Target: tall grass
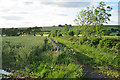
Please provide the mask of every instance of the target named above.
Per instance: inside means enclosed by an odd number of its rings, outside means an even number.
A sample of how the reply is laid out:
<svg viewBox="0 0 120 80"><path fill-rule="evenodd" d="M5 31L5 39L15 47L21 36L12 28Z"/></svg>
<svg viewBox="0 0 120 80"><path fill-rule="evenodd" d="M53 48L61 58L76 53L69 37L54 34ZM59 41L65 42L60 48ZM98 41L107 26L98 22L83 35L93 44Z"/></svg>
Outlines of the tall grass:
<svg viewBox="0 0 120 80"><path fill-rule="evenodd" d="M72 52L69 50L57 52L55 52L53 47L50 41L47 40L46 37L43 37L25 36L23 37L3 37L3 65L4 69L9 70L13 73L14 73L14 77L20 78L21 77L41 78L80 78L84 77L84 74L83 69L82 69L80 64L77 64L77 63L70 54L66 54Z"/></svg>
<svg viewBox="0 0 120 80"><path fill-rule="evenodd" d="M28 59L31 54L35 54L33 52L36 47L38 46L42 48L42 47L44 44L43 40L46 38L36 37L30 37L26 36L28 37L4 37L2 38L3 42L2 44L3 52L2 50L3 56L2 55L3 61L3 66L5 65L10 65L14 66L17 65L15 66L27 65L29 61L28 60ZM8 66L4 66L6 67Z"/></svg>
<svg viewBox="0 0 120 80"><path fill-rule="evenodd" d="M106 53L105 49L107 48L98 48L92 47L86 44L81 45L73 41L73 43L71 39L71 41L68 41L67 39L60 37L62 38L58 37L60 38L54 38L56 41L62 43L67 46L72 48L81 54L76 54L76 56L79 60L85 64L92 66L94 68L98 68L99 70L99 66L103 66L103 67L107 66L110 67L110 65L114 67L115 68L120 68L120 64L117 63L119 63L119 59L120 59L118 56L119 56L119 53L115 53L114 51L107 51ZM110 73L108 74L108 72L106 72L108 75L111 75L117 77L118 77L120 73L119 72L115 70L111 70L111 73L111 74ZM109 71L110 71L110 69L107 68L106 71ZM106 69L101 68L104 70L101 70L102 72Z"/></svg>

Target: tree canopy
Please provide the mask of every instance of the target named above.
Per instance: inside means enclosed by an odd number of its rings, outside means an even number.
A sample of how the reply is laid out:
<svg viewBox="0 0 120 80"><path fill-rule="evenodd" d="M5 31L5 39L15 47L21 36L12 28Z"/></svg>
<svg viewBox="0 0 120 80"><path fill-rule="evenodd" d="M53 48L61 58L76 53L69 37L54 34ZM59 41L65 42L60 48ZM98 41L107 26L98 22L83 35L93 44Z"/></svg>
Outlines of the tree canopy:
<svg viewBox="0 0 120 80"><path fill-rule="evenodd" d="M87 36L89 37L92 36L97 36L95 35L100 36L101 36L102 32L102 29L103 23L108 23L109 20L110 22L110 18L108 18L112 15L109 13L112 9L110 6L106 6L106 4L102 1L98 3L100 4L96 7L92 6L94 7L87 7L87 9L85 10L81 10L77 16L78 17L74 20L76 24L80 25L80 28L82 36L88 37Z"/></svg>

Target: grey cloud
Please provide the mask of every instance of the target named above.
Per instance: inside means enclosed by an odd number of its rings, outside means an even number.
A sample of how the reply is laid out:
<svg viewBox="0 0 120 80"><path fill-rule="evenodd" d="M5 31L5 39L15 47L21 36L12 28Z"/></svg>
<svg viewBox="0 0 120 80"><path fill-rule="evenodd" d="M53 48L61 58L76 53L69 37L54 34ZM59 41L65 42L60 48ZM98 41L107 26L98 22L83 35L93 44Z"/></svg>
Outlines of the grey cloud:
<svg viewBox="0 0 120 80"><path fill-rule="evenodd" d="M56 5L62 7L72 8L76 8L85 7L90 5L90 2L42 2L43 4L50 5Z"/></svg>
<svg viewBox="0 0 120 80"><path fill-rule="evenodd" d="M14 1L19 1L17 0L11 0Z"/></svg>
<svg viewBox="0 0 120 80"><path fill-rule="evenodd" d="M50 1L52 2L41 2L41 3L49 5L53 5L57 3Z"/></svg>
<svg viewBox="0 0 120 80"><path fill-rule="evenodd" d="M14 14L28 14L28 12L11 12Z"/></svg>
<svg viewBox="0 0 120 80"><path fill-rule="evenodd" d="M59 14L57 15L64 16L69 16L66 14Z"/></svg>
<svg viewBox="0 0 120 80"><path fill-rule="evenodd" d="M23 2L27 5L30 5L34 3L32 2Z"/></svg>
<svg viewBox="0 0 120 80"><path fill-rule="evenodd" d="M3 19L8 20L21 20L22 18L23 17L15 16L2 16Z"/></svg>
<svg viewBox="0 0 120 80"><path fill-rule="evenodd" d="M11 10L7 9L2 9L4 10L0 10L2 12L9 12Z"/></svg>

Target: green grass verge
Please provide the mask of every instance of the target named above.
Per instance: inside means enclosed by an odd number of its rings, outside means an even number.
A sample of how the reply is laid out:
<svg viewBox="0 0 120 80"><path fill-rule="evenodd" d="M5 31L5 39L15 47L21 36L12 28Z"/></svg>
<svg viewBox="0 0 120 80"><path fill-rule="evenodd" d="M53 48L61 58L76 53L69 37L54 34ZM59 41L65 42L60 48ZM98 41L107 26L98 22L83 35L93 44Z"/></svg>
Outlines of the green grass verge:
<svg viewBox="0 0 120 80"><path fill-rule="evenodd" d="M118 64L120 57L119 58L119 53L114 53L116 52L112 51L105 52L105 48L97 48L91 47L88 45L78 45L80 44L75 42L69 41L67 41L69 40L63 37L59 38L61 37L57 38L54 38L56 41L62 43L67 46L72 48L78 52L80 53L78 54L76 54L76 56L79 60L85 64L86 64L93 67L93 68L100 69L100 70L98 71L103 72L109 76L109 75L113 77L119 77L120 73L115 69L111 69L110 65L114 67L115 68L120 68L120 65Z"/></svg>

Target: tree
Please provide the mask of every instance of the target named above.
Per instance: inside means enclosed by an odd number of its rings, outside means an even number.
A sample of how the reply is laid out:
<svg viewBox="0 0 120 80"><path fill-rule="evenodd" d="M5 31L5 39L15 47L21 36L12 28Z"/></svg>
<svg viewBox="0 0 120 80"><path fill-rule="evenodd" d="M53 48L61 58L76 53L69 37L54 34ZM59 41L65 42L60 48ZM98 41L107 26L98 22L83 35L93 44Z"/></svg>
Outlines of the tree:
<svg viewBox="0 0 120 80"><path fill-rule="evenodd" d="M26 31L28 34L29 36L32 30L31 26L30 28L29 26L26 30Z"/></svg>
<svg viewBox="0 0 120 80"><path fill-rule="evenodd" d="M19 34L22 36L24 34L24 30L20 30Z"/></svg>
<svg viewBox="0 0 120 80"><path fill-rule="evenodd" d="M39 32L40 35L43 35L43 33L41 31L42 30L42 27L37 27L36 25L33 29L34 32L34 36L36 36L36 32ZM40 32L41 32L41 33Z"/></svg>
<svg viewBox="0 0 120 80"><path fill-rule="evenodd" d="M44 33L42 31L42 27L39 27L38 31L41 36L43 36Z"/></svg>
<svg viewBox="0 0 120 80"><path fill-rule="evenodd" d="M1 36L5 35L6 31L5 28L2 28L2 31Z"/></svg>
<svg viewBox="0 0 120 80"><path fill-rule="evenodd" d="M8 36L19 36L19 29L17 28L7 28L9 29L5 29L5 31L4 31L7 37Z"/></svg>
<svg viewBox="0 0 120 80"><path fill-rule="evenodd" d="M69 32L70 26L69 25L65 25L65 26L62 30L63 34L66 35L67 35L68 30Z"/></svg>
<svg viewBox="0 0 120 80"><path fill-rule="evenodd" d="M102 29L103 23L108 23L109 20L110 22L110 18L108 18L112 15L109 13L112 9L110 6L106 6L106 5L102 0L96 8L94 6L91 8L89 7L88 6L86 10L79 11L81 12L78 14L76 19L73 21L77 22L75 23L81 25L80 28L82 35L82 36L86 37L90 37L97 36L101 37L102 33Z"/></svg>

